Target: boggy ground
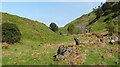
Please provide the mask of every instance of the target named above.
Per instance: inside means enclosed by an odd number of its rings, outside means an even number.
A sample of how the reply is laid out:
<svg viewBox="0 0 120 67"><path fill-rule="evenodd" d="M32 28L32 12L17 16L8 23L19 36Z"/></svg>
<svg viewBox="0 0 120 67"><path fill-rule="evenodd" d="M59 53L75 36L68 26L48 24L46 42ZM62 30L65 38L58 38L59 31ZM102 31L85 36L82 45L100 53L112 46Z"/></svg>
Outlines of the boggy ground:
<svg viewBox="0 0 120 67"><path fill-rule="evenodd" d="M2 51L2 61L3 65L8 64L14 64L21 65L19 64L26 65L114 65L118 64L118 55L120 52L118 50L118 44L109 44L108 42L108 38L110 37L106 36L103 39L103 43L98 41L100 39L98 38L94 35L84 34L81 34L77 35L70 35L71 38L75 37L79 38L79 39L81 42L81 44L75 47L79 48L78 51L79 49L79 54L72 54L66 58L62 60L58 61L53 61L54 57L53 57L57 52L57 50L60 45L66 45L64 46L72 45L76 46L75 45L74 39L69 39L68 41L58 44L59 43L53 44L48 44L40 45L42 44L38 45L37 43L32 43L31 45L31 42L27 41L26 40L26 44L18 43L17 43L13 45L9 45L9 46L6 44L8 48L5 49L5 47Z"/></svg>

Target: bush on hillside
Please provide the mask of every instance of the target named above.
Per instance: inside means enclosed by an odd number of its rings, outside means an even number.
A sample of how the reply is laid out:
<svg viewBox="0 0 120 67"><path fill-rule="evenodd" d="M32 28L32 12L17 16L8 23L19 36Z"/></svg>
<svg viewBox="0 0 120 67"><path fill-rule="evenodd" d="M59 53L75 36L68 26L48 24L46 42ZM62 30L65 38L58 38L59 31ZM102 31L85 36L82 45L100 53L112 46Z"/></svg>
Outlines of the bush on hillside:
<svg viewBox="0 0 120 67"><path fill-rule="evenodd" d="M21 37L21 34L18 28L15 24L9 23L4 23L0 26L2 26L2 42L5 42L9 44L12 44L20 41Z"/></svg>
<svg viewBox="0 0 120 67"><path fill-rule="evenodd" d="M112 15L112 18L115 18L120 15L120 11L116 12Z"/></svg>
<svg viewBox="0 0 120 67"><path fill-rule="evenodd" d="M104 19L104 22L106 22L110 20L112 18L110 17L106 17L108 18Z"/></svg>
<svg viewBox="0 0 120 67"><path fill-rule="evenodd" d="M106 28L110 35L117 33L118 33L118 25L119 21L115 20L112 20L107 22L107 27Z"/></svg>
<svg viewBox="0 0 120 67"><path fill-rule="evenodd" d="M120 10L120 2L116 2L116 3L117 4L113 5L112 9L113 13L115 10L115 12Z"/></svg>
<svg viewBox="0 0 120 67"><path fill-rule="evenodd" d="M98 17L95 18L100 18L103 14L103 10L100 8L98 8L96 12L96 16Z"/></svg>
<svg viewBox="0 0 120 67"><path fill-rule="evenodd" d="M111 9L111 5L114 3L112 3L107 2L103 4L102 7L101 7L104 13L104 15L107 15L109 10Z"/></svg>
<svg viewBox="0 0 120 67"><path fill-rule="evenodd" d="M72 24L68 26L67 31L71 34L78 34L82 32L81 28L76 26Z"/></svg>
<svg viewBox="0 0 120 67"><path fill-rule="evenodd" d="M116 12L112 15L108 17L105 19L104 18L104 22L106 22L110 20L115 18L120 15L120 11Z"/></svg>
<svg viewBox="0 0 120 67"><path fill-rule="evenodd" d="M55 23L51 23L50 25L50 29L55 32L58 31L58 27Z"/></svg>
<svg viewBox="0 0 120 67"><path fill-rule="evenodd" d="M72 24L68 26L67 30L70 34L74 34L73 33L74 28L75 28L73 24Z"/></svg>

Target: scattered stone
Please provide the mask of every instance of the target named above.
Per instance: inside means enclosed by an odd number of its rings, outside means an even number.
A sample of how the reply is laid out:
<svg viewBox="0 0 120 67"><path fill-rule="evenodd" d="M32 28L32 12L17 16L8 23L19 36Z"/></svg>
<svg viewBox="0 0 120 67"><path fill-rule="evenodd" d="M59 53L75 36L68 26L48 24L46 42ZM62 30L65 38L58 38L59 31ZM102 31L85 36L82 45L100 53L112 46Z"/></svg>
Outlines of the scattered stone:
<svg viewBox="0 0 120 67"><path fill-rule="evenodd" d="M78 53L77 48L76 48L73 46L66 46L66 47L63 45L62 45L58 48L57 55L54 56L54 61L57 61L65 58L66 57L67 57L71 54L77 54Z"/></svg>
<svg viewBox="0 0 120 67"><path fill-rule="evenodd" d="M76 43L76 45L80 45L80 42L78 38L74 38L74 39Z"/></svg>
<svg viewBox="0 0 120 67"><path fill-rule="evenodd" d="M57 55L60 54L62 54L62 56L64 51L65 53L66 47L63 45L62 45L58 48Z"/></svg>
<svg viewBox="0 0 120 67"><path fill-rule="evenodd" d="M118 53L119 52L118 49L108 49L108 52L111 53Z"/></svg>
<svg viewBox="0 0 120 67"><path fill-rule="evenodd" d="M65 58L64 57L64 56L60 54L54 56L54 61L58 61Z"/></svg>
<svg viewBox="0 0 120 67"><path fill-rule="evenodd" d="M70 52L69 51L65 51L64 53L63 51L63 56L66 57L70 55Z"/></svg>
<svg viewBox="0 0 120 67"><path fill-rule="evenodd" d="M102 35L99 37L99 41L103 43L103 37Z"/></svg>
<svg viewBox="0 0 120 67"><path fill-rule="evenodd" d="M65 35L61 32L59 32L60 35Z"/></svg>
<svg viewBox="0 0 120 67"><path fill-rule="evenodd" d="M113 19L120 20L120 15L116 17Z"/></svg>
<svg viewBox="0 0 120 67"><path fill-rule="evenodd" d="M119 38L116 36L111 36L110 39L109 43L112 44L116 43L116 41L117 43Z"/></svg>

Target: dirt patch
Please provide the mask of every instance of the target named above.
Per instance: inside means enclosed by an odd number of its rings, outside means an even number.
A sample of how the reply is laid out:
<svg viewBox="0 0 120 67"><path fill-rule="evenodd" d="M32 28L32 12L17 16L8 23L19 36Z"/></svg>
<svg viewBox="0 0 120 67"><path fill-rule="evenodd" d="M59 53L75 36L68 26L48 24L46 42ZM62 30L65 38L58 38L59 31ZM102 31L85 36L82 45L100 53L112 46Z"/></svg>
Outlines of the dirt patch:
<svg viewBox="0 0 120 67"><path fill-rule="evenodd" d="M13 54L14 53L8 52L3 52L2 55L5 56L9 56Z"/></svg>
<svg viewBox="0 0 120 67"><path fill-rule="evenodd" d="M72 60L71 58L68 62L69 65L79 65L84 63L86 59L86 56L81 54L81 55L72 56Z"/></svg>

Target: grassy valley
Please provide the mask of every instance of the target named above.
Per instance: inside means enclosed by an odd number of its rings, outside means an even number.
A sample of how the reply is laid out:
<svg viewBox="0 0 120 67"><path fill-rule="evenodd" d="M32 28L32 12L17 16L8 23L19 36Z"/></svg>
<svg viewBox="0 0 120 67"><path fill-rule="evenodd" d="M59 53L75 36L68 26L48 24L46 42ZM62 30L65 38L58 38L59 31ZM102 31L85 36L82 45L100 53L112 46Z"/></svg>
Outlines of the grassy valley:
<svg viewBox="0 0 120 67"><path fill-rule="evenodd" d="M59 28L60 29L56 32L53 31L49 28L51 27L46 26L44 23L33 20L15 15L10 14L8 13L0 12L0 28L2 24L7 23L9 28L9 24L14 24L19 30L21 35L20 37L20 41L15 43L12 43L2 42L2 47L1 51L2 55L2 65L52 65L50 66L59 65L118 65L120 64L119 61L120 52L118 46L119 48L119 44L118 43L114 43L112 44L109 42L110 40L111 35L108 33L110 32L107 27L109 26L108 23L112 22L116 22L115 26L113 23L112 29L116 28L115 29L115 31L112 31L113 36L117 36L119 40L119 25L120 21L119 19L120 11L118 7L117 10L113 9L119 6L119 3L109 3L113 5L110 5L111 9L107 9L109 10L102 13L101 14L101 15L96 14L97 10L103 8L103 6L97 8L91 12L80 17L72 21L63 27ZM68 46L72 46L72 48L74 48L79 52L75 54L71 54L63 59L56 61L54 61L54 57L58 52L56 51L60 51L58 49L61 45ZM80 41L80 45L76 45L75 37L76 38ZM71 29L67 29L72 25L75 26L74 29L70 28ZM12 33L4 32L11 35L12 35ZM75 30L71 32L71 30ZM68 48L67 46L66 50ZM117 28L117 33L116 31ZM97 21L96 19L97 17Z"/></svg>
<svg viewBox="0 0 120 67"><path fill-rule="evenodd" d="M6 46L9 48L3 49L3 56L2 63L5 64L33 64L31 63L36 64L49 64L52 59L51 59L53 54L56 52L57 48L58 45L54 45L56 44L63 43L61 42L69 41L69 37L67 36L63 36L56 33L50 30L49 27L48 27L44 24L36 21L21 17L14 15L13 15L6 13L1 13L2 15L2 23L10 23L14 24L18 27L20 31L22 36L21 35L21 39L19 43L12 44L10 45L6 44ZM37 53L39 52L41 53L39 53L41 57L39 57L40 61L39 62L32 56ZM47 60L49 61L41 62L45 60ZM54 44L52 47L53 42ZM45 53L48 52L48 54ZM51 58L49 57L50 55L51 57ZM47 57L48 55L48 59Z"/></svg>

